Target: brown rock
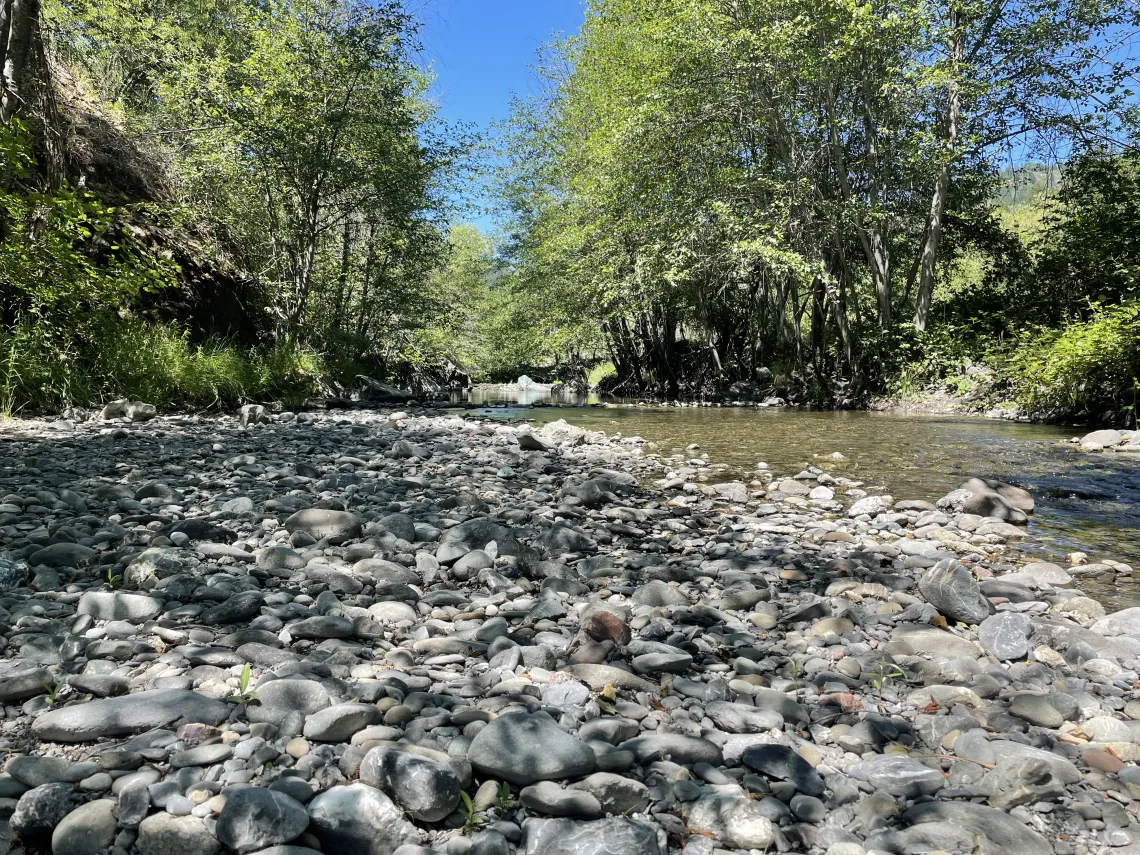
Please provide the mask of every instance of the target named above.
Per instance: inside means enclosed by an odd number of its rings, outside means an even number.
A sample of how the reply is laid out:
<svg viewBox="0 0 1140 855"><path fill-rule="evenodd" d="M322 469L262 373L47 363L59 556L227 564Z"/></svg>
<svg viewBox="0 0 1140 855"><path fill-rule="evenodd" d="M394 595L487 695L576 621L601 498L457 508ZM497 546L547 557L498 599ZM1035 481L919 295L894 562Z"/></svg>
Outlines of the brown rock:
<svg viewBox="0 0 1140 855"><path fill-rule="evenodd" d="M1083 760L1090 768L1109 773L1117 773L1123 769L1126 764L1117 757L1107 751L1099 749L1093 749L1085 752L1081 755Z"/></svg>
<svg viewBox="0 0 1140 855"><path fill-rule="evenodd" d="M594 613L582 628L584 633L596 641L611 641L620 646L624 646L630 643L632 636L630 627L618 617L610 612L599 610Z"/></svg>

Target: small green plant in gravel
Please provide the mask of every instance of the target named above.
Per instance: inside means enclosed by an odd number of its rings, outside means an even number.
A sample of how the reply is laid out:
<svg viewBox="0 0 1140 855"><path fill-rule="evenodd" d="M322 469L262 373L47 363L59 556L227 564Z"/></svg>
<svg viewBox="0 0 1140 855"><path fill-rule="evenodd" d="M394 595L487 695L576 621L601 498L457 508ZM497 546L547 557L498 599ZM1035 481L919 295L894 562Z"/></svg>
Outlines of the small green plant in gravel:
<svg viewBox="0 0 1140 855"><path fill-rule="evenodd" d="M468 833L480 827L484 824L484 820L476 809L473 801L471 797L467 792L460 791L461 802L459 806L459 811L464 821L464 833Z"/></svg>
<svg viewBox="0 0 1140 855"><path fill-rule="evenodd" d="M227 697L228 702L241 704L243 711L247 711L249 705L257 701L257 694L250 688L251 684L251 673L249 664L248 663L243 666L239 679L238 692Z"/></svg>

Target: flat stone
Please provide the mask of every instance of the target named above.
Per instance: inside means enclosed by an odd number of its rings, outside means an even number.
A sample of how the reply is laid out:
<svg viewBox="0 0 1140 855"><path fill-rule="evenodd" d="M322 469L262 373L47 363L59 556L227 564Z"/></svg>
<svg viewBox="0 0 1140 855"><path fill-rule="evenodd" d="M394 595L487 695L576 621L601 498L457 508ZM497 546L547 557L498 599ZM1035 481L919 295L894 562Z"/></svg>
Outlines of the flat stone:
<svg viewBox="0 0 1140 855"><path fill-rule="evenodd" d="M900 755L881 755L852 765L849 770L849 775L854 778L868 782L875 788L891 795L913 799L923 795L932 795L944 787L947 781L941 772L911 757Z"/></svg>
<svg viewBox="0 0 1140 855"><path fill-rule="evenodd" d="M581 821L569 819L528 819L523 824L525 855L667 855L668 850L663 831L653 824L626 818L611 818L592 821Z"/></svg>
<svg viewBox="0 0 1140 855"><path fill-rule="evenodd" d="M146 691L113 698L100 699L49 710L36 718L31 728L34 735L41 740L57 742L85 742L107 737L122 737L153 728L176 726L187 723L219 724L227 718L232 708L229 704L191 691L168 689Z"/></svg>

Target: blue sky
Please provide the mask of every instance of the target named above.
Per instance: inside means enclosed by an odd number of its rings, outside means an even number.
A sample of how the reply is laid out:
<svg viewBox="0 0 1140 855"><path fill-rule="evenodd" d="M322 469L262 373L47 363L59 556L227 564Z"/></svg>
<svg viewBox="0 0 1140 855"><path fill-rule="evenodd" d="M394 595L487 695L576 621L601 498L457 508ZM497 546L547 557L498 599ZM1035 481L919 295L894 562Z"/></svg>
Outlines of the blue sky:
<svg viewBox="0 0 1140 855"><path fill-rule="evenodd" d="M507 117L511 93L528 94L534 90L531 67L536 61L538 48L556 32L577 33L585 15L580 0L431 0L422 13L424 24L423 39L437 76L436 92L445 120L473 122L484 129L491 121Z"/></svg>
<svg viewBox="0 0 1140 855"><path fill-rule="evenodd" d="M429 0L421 15L424 25L422 35L427 59L432 62L437 79L434 91L444 121L471 123L480 131L486 131L493 122L508 117L512 94L524 96L535 93L536 87L532 67L536 64L540 47L555 35L576 33L585 18L581 0ZM494 215L472 209L463 217L487 231L494 229ZM481 199L476 204L493 204L493 200Z"/></svg>

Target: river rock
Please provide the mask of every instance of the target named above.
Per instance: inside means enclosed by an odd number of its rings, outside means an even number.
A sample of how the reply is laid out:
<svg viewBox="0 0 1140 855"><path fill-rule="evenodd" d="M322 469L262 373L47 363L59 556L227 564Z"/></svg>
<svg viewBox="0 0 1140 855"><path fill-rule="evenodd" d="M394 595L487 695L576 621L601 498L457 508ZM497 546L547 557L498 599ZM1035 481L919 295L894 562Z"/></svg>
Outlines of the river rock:
<svg viewBox="0 0 1140 855"><path fill-rule="evenodd" d="M256 690L258 704L249 707L249 717L251 721L279 724L291 713L296 712L306 717L326 707L330 704L330 697L327 689L316 681L301 679L278 679L259 685Z"/></svg>
<svg viewBox="0 0 1140 855"><path fill-rule="evenodd" d="M979 624L990 614L991 605L982 593L977 582L968 569L955 559L940 561L919 580L919 589L925 599L941 613L950 619L969 624Z"/></svg>
<svg viewBox="0 0 1140 855"><path fill-rule="evenodd" d="M95 549L75 543L56 543L33 552L28 559L28 563L33 567L41 565L52 567L82 567L93 561L98 555Z"/></svg>
<svg viewBox="0 0 1140 855"><path fill-rule="evenodd" d="M446 755L410 746L387 744L371 749L362 762L359 771L361 781L386 792L415 818L428 822L437 822L452 813L459 803L463 783L460 777L448 763Z"/></svg>
<svg viewBox="0 0 1140 855"><path fill-rule="evenodd" d="M992 808L960 801L932 802L913 806L904 815L905 820L914 825L929 823L942 823L962 829L977 836L979 855L1038 855L1052 848L1047 840L1021 822L1002 811Z"/></svg>
<svg viewBox="0 0 1140 855"><path fill-rule="evenodd" d="M1140 607L1129 607L1116 612L1095 622L1090 628L1091 632L1110 637L1123 636L1134 638L1140 638Z"/></svg>
<svg viewBox="0 0 1140 855"><path fill-rule="evenodd" d="M51 834L71 811L75 800L75 793L72 785L65 783L52 783L42 785L29 790L20 796L8 821L12 828L24 838L33 838Z"/></svg>
<svg viewBox="0 0 1140 855"><path fill-rule="evenodd" d="M302 532L318 540L327 539L331 542L340 542L361 536L362 523L356 515L349 512L319 509L309 509L296 512L285 521L285 529L291 533Z"/></svg>
<svg viewBox="0 0 1140 855"><path fill-rule="evenodd" d="M927 655L940 659L969 658L975 659L983 653L982 648L970 640L927 624L900 624L891 632L891 640L902 641L916 653Z"/></svg>
<svg viewBox="0 0 1140 855"><path fill-rule="evenodd" d="M688 808L687 822L690 829L702 834L708 834L725 847L764 850L771 846L776 838L775 827L758 802L746 797L711 794L700 798Z"/></svg>
<svg viewBox="0 0 1140 855"><path fill-rule="evenodd" d="M114 813L115 801L110 799L100 799L84 804L67 814L54 829L51 840L53 855L98 855L113 844L116 835L118 824Z"/></svg>
<svg viewBox="0 0 1140 855"><path fill-rule="evenodd" d="M723 761L721 749L711 741L700 737L667 733L654 733L637 737L620 744L618 749L632 752L639 763L646 765L656 760L665 760L682 765L689 765L701 762L719 766Z"/></svg>
<svg viewBox="0 0 1140 855"><path fill-rule="evenodd" d="M595 771L596 757L588 745L560 729L550 717L542 713L531 714L518 712L503 715L491 722L478 733L469 748L467 758L475 769L488 776L504 779L516 785L525 786L541 780L556 780L581 777Z"/></svg>
<svg viewBox="0 0 1140 855"><path fill-rule="evenodd" d="M946 784L946 780L940 770L931 767L912 757L896 755L883 755L853 764L849 770L850 776L859 780L867 781L874 788L892 795L913 799L923 795L931 795L943 788Z"/></svg>
<svg viewBox="0 0 1140 855"><path fill-rule="evenodd" d="M89 614L98 620L122 620L139 623L156 617L162 613L164 606L161 601L149 596L120 592L89 591L80 598L77 614Z"/></svg>
<svg viewBox="0 0 1140 855"><path fill-rule="evenodd" d="M773 710L759 709L754 706L736 703L717 701L705 705L706 715L722 730L731 733L759 733L767 730L780 728L784 722L782 716Z"/></svg>
<svg viewBox="0 0 1140 855"><path fill-rule="evenodd" d="M175 816L168 813L157 813L149 816L141 822L138 828L137 847L140 855L216 855L220 850L220 845L214 835L210 833L202 819L195 816Z"/></svg>
<svg viewBox="0 0 1140 855"><path fill-rule="evenodd" d="M194 692L175 689L164 690L160 689L92 701L50 710L40 715L32 724L32 731L37 738L57 742L85 742L107 737L122 737L147 729L189 723L219 724L227 718L231 710L230 705Z"/></svg>
<svg viewBox="0 0 1140 855"><path fill-rule="evenodd" d="M853 503L848 510L848 514L851 518L867 515L873 517L890 509L890 502L889 497L873 496L868 496Z"/></svg>
<svg viewBox="0 0 1140 855"><path fill-rule="evenodd" d="M257 591L248 591L233 595L223 602L203 611L200 617L202 623L211 626L236 624L246 622L260 615L264 595Z"/></svg>
<svg viewBox="0 0 1140 855"><path fill-rule="evenodd" d="M309 804L310 830L320 842L323 852L359 855L391 855L400 845L418 842L419 838L414 827L405 819L402 811L382 792L365 784L358 783L334 787L315 797Z"/></svg>
<svg viewBox="0 0 1140 855"><path fill-rule="evenodd" d="M238 851L258 849L294 840L308 827L309 818L304 806L289 796L281 792L261 787L248 787L229 791L226 795L225 803L217 818L216 831L217 838L227 847Z"/></svg>
<svg viewBox="0 0 1140 855"><path fill-rule="evenodd" d="M18 659L0 660L0 703L21 700L45 693L44 685L50 684L52 677L50 672L36 663Z"/></svg>
<svg viewBox="0 0 1140 855"><path fill-rule="evenodd" d="M525 855L667 855L668 851L663 832L650 823L626 818L612 818L595 821L580 821L569 819L527 819L523 825Z"/></svg>
<svg viewBox="0 0 1140 855"><path fill-rule="evenodd" d="M1014 612L1001 612L985 619L979 626L979 641L986 652L1001 660L1016 660L1026 656L1030 647L1029 638L1032 633L1032 622L1028 615Z"/></svg>
<svg viewBox="0 0 1140 855"><path fill-rule="evenodd" d="M802 757L789 747L777 744L755 745L743 751L742 760L744 765L772 778L789 781L798 791L808 795L818 796L824 793L824 782L819 773Z"/></svg>
<svg viewBox="0 0 1140 855"><path fill-rule="evenodd" d="M1090 450L1098 450L1113 447L1120 444L1124 439L1123 435L1120 431L1112 429L1104 429L1091 432L1081 437L1080 444L1083 449Z"/></svg>

